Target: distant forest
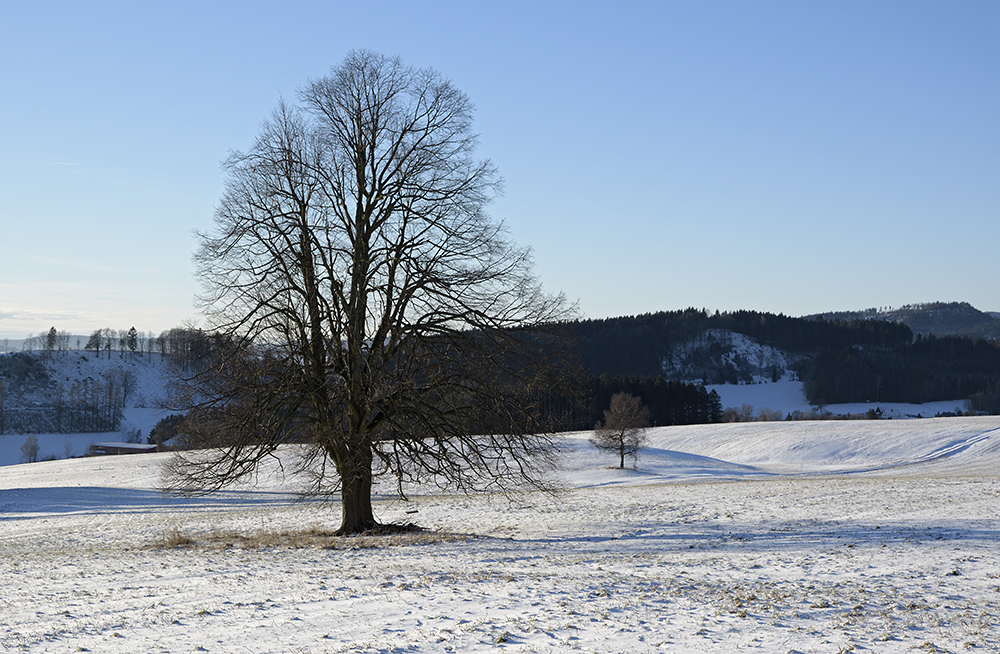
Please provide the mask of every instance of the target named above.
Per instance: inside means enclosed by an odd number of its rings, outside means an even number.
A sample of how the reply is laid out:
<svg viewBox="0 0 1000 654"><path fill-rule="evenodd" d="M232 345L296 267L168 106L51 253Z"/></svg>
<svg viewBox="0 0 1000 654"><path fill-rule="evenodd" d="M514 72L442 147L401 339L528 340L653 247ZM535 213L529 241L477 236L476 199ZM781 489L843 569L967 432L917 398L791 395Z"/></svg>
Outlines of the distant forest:
<svg viewBox="0 0 1000 654"><path fill-rule="evenodd" d="M988 396L995 396L997 383L1000 379L1000 348L995 341L950 336L941 338L918 335L913 342L891 348L844 347L822 349L804 367L802 374L809 400L815 404L868 401L919 403L955 399L969 399L982 410L990 412Z"/></svg>
<svg viewBox="0 0 1000 654"><path fill-rule="evenodd" d="M570 326L582 364L591 375L599 376L603 374L653 377L663 374L663 359L670 355L674 347L690 340L710 329L726 330L742 334L791 353L812 354L822 349L857 346L892 348L903 346L913 341L913 333L906 325L882 321L860 320L842 321L809 320L753 311L709 314L705 311L690 308L685 310L597 320L576 321Z"/></svg>
<svg viewBox="0 0 1000 654"><path fill-rule="evenodd" d="M805 385L808 400L815 405L867 401L923 403L942 400L969 399L976 410L1000 414L1000 341L954 336L941 337L917 335L904 323L858 318L844 320L808 319L751 311L712 314L692 308L686 310L598 320L576 321L569 326L584 370L592 378L630 379L633 387L653 386L663 374L663 362L675 349L711 329L732 331L800 357L793 367ZM706 384L732 380L705 379Z"/></svg>
<svg viewBox="0 0 1000 654"><path fill-rule="evenodd" d="M923 402L969 399L972 410L1000 415L1000 340L916 334L906 324L869 317L852 317L848 319L798 318L753 311L714 313L693 309L598 320L580 320L560 326L581 363L573 383L576 397L551 395L540 399L547 410L561 413L564 429L587 430L601 419L613 393L625 392L638 396L648 408L654 426L717 422L725 418L719 395L701 384L751 382L739 367L706 369L701 381L669 379L664 375L664 361L679 347L713 330L738 333L791 355L789 368L804 382L807 398L815 406L852 402ZM116 430L132 379L114 375L59 389L36 358L17 354L0 357L0 433L49 431L60 432ZM157 335L129 330L95 329L83 348L99 357L163 354L191 360L212 349L212 336L197 329L175 328ZM53 329L34 338L32 342L43 354L70 348L68 336Z"/></svg>
<svg viewBox="0 0 1000 654"><path fill-rule="evenodd" d="M897 308L871 308L859 311L841 312L831 312L805 317L811 319L822 317L829 321L844 321L860 319L879 320L905 323L917 335L962 336L973 338L1000 339L1000 322L995 315L981 311L966 302L934 302L929 303L907 305Z"/></svg>

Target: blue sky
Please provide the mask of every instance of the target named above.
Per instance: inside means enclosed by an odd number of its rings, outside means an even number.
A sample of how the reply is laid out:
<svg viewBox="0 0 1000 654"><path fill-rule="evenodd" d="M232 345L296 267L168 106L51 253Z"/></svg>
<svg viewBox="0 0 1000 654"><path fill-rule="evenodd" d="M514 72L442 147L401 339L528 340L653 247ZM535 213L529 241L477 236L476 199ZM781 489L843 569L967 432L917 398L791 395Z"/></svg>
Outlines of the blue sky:
<svg viewBox="0 0 1000 654"><path fill-rule="evenodd" d="M965 300L984 310L1000 310L1000 5L992 2L289 2L5 2L0 10L0 337L18 338L53 327L79 334L104 326L159 331L196 317L192 272L193 230L208 228L223 186L220 163L231 149L245 148L280 97L292 101L305 81L323 75L355 47L399 55L410 65L438 69L474 100L481 157L493 159L506 181L504 195L491 207L519 243L534 247L537 272L547 287L578 301L582 316L595 318L683 308L754 309L793 315L930 301Z"/></svg>

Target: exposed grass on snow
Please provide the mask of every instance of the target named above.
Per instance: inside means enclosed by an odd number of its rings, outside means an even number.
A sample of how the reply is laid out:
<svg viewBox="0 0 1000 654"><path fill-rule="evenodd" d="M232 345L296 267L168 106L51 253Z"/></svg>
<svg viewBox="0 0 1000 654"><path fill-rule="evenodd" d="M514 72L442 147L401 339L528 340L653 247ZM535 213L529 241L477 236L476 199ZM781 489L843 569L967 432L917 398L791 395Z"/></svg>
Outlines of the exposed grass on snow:
<svg viewBox="0 0 1000 654"><path fill-rule="evenodd" d="M331 531L316 527L297 530L252 530L248 531L226 530L212 530L206 533L186 532L175 526L167 530L159 537L151 541L147 546L150 550L167 549L180 549L220 550L232 548L251 550L276 549L284 548L297 549L307 548L333 550L347 550L412 546L468 540L476 536L465 534L431 531L410 525L387 525L383 528L352 536L343 536Z"/></svg>

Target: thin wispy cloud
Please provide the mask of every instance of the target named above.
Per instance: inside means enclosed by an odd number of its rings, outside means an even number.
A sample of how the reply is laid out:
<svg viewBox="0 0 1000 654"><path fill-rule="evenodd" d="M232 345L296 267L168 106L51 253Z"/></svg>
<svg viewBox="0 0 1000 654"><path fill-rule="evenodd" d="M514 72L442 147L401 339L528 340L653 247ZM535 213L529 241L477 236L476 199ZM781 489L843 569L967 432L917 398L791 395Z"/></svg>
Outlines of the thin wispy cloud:
<svg viewBox="0 0 1000 654"><path fill-rule="evenodd" d="M15 309L17 310L0 310L0 320L6 321L77 321L87 317L77 312L45 312Z"/></svg>
<svg viewBox="0 0 1000 654"><path fill-rule="evenodd" d="M157 274L161 272L158 268L123 268L85 262L78 260L69 260L38 256L34 255L20 255L19 260L26 263L33 263L42 264L50 266L58 266L101 273L137 275L148 274Z"/></svg>

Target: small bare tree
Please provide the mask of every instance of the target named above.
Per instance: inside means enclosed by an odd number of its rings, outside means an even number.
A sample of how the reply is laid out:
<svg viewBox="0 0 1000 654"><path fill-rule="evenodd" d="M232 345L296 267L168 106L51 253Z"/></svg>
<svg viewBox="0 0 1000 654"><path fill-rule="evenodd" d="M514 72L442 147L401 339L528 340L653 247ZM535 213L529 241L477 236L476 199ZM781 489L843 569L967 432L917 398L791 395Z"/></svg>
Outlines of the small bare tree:
<svg viewBox="0 0 1000 654"><path fill-rule="evenodd" d="M563 297L545 294L531 272L531 253L508 242L503 225L487 216L485 208L500 186L492 163L476 159L470 99L434 71L408 68L399 60L360 50L302 91L300 108L280 103L249 151L233 153L226 165L226 189L211 233L202 235L196 259L211 330L209 349L195 366L185 394L190 417L184 433L205 449L177 461L175 486L186 490L216 489L250 472L286 442L309 444L316 489L341 491L342 534L377 528L371 500L373 478L384 473L396 478L401 493L404 481L428 480L461 488L506 488L526 480L537 483L548 461L547 422L539 407L552 380L551 365L559 355L540 327L570 316Z"/></svg>
<svg viewBox="0 0 1000 654"><path fill-rule="evenodd" d="M618 392L611 397L609 408L604 411L604 420L597 423L591 443L600 450L615 452L619 456L620 468L624 468L626 455L635 460L646 439L645 428L649 426L650 413L638 397L624 392Z"/></svg>
<svg viewBox="0 0 1000 654"><path fill-rule="evenodd" d="M27 463L33 463L38 461L39 451L40 447L36 436L32 435L29 435L21 446L22 460Z"/></svg>
<svg viewBox="0 0 1000 654"><path fill-rule="evenodd" d="M103 372L102 375L109 387L109 397L120 397L120 406L124 407L127 403L130 396L136 391L139 381L135 372L129 369L123 368L112 368Z"/></svg>

